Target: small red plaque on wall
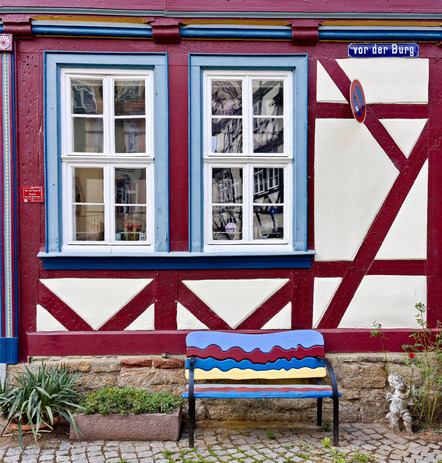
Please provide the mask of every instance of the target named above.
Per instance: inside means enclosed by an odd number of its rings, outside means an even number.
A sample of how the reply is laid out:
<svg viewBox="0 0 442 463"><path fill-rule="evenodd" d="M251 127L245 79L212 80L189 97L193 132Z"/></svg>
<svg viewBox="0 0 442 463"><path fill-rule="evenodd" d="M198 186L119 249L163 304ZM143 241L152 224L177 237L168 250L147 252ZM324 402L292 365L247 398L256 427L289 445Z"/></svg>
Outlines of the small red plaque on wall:
<svg viewBox="0 0 442 463"><path fill-rule="evenodd" d="M44 187L42 186L35 186L31 187L22 187L22 202L29 203L39 202L38 203L44 202Z"/></svg>

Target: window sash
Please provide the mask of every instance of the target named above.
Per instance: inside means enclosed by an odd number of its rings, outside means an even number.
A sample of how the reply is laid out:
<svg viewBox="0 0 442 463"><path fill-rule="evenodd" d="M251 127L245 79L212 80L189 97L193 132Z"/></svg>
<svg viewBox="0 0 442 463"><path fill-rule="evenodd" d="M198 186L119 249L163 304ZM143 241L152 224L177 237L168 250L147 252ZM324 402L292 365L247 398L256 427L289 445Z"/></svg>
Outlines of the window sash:
<svg viewBox="0 0 442 463"><path fill-rule="evenodd" d="M63 218L63 235L65 239L63 250L72 250L94 247L99 251L109 246L126 250L130 247L152 248L154 240L154 212L153 201L154 193L153 162L145 163L95 163L79 162L63 162ZM74 226L74 209L77 204L73 199L74 186L74 170L78 168L94 168L103 170L103 203L104 209L103 232L103 240L91 241L83 241L75 239ZM138 205L146 208L146 240L118 240L116 225L116 207L131 207L131 204L116 203L115 192L115 169L146 169L146 189L145 193L146 203ZM131 230L131 234L142 233L142 230ZM100 226L96 231L100 231Z"/></svg>
<svg viewBox="0 0 442 463"><path fill-rule="evenodd" d="M273 157L280 158L293 158L293 145L292 134L293 130L292 109L292 80L290 71L280 71L276 72L266 71L259 72L227 71L205 71L203 81L203 158L223 158L230 157L239 158L243 157L248 158L252 157L257 158ZM284 111L282 115L255 115L253 109L253 84L255 80L283 81L283 91ZM242 115L226 115L212 114L212 81L242 81ZM282 121L284 138L283 149L282 153L266 153L254 152L254 120L271 119ZM242 121L242 151L238 153L229 153L213 152L212 121L220 119Z"/></svg>
<svg viewBox="0 0 442 463"><path fill-rule="evenodd" d="M62 96L61 105L63 138L62 136L62 156L81 156L86 157L94 155L104 157L109 156L140 157L154 157L153 111L153 75L152 71L131 70L130 73L123 73L119 70L87 70L87 71L64 69L61 74ZM103 80L103 107L102 114L72 114L71 107L71 82L76 79L87 80ZM121 116L115 114L114 86L117 81L143 81L145 88L145 115L127 115ZM115 122L123 120L144 120L145 134L145 150L131 153L116 151ZM74 151L74 120L80 121L81 119L102 120L103 130L103 152Z"/></svg>
<svg viewBox="0 0 442 463"><path fill-rule="evenodd" d="M204 169L204 188L206 200L204 206L204 225L205 251L214 251L218 250L225 251L232 246L235 251L245 250L254 247L267 250L279 251L289 249L291 245L292 227L292 209L291 198L293 194L292 189L292 164L287 162L252 162L248 163L216 162L205 162ZM262 239L254 238L254 207L261 204L254 202L254 170L261 169L283 169L284 188L283 193L284 198L283 202L275 204L275 206L282 206L283 238ZM242 201L237 203L233 202L214 202L212 190L212 175L213 169L243 169L242 182ZM214 239L213 234L213 208L218 206L242 208L242 239ZM265 183L270 181L265 177ZM235 233L239 233L238 229L234 231Z"/></svg>

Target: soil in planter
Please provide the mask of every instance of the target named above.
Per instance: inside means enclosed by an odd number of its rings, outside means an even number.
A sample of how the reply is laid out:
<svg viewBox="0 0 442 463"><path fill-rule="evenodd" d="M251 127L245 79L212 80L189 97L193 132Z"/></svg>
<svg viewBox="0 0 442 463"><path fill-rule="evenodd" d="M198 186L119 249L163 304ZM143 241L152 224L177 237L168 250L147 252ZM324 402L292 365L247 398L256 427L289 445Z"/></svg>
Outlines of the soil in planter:
<svg viewBox="0 0 442 463"><path fill-rule="evenodd" d="M38 442L41 448L52 448L58 444L61 440L65 441L69 440L69 422L60 422L54 426L53 432L42 432ZM0 436L0 447L5 446L12 447L10 448L20 447L18 437L18 432L12 438L5 436ZM23 436L23 443L24 447L31 445L35 445L34 437L33 437L32 433L24 433Z"/></svg>

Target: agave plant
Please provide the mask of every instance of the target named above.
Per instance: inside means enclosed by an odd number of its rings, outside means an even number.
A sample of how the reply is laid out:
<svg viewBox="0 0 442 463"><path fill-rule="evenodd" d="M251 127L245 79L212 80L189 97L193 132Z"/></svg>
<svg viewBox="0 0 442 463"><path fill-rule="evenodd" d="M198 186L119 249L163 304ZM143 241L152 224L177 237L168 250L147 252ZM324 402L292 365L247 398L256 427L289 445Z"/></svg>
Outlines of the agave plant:
<svg viewBox="0 0 442 463"><path fill-rule="evenodd" d="M30 425L33 436L36 442L41 429L46 427L52 430L55 422L62 416L72 424L78 434L78 430L72 413L83 408L77 402L80 396L77 385L81 373L71 371L69 367L63 365L50 367L49 370L43 362L35 372L25 366L25 371L13 376L15 380L12 384L6 380L0 387L0 408L4 421L1 427L1 436L12 423L17 424L19 443L23 447L22 438L24 425Z"/></svg>

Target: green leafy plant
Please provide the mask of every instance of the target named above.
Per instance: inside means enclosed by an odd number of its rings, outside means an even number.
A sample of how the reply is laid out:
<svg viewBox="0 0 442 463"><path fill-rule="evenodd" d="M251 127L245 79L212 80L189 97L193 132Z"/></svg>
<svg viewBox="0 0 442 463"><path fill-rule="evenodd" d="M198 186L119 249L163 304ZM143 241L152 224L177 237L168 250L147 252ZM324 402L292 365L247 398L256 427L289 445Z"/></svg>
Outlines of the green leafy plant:
<svg viewBox="0 0 442 463"><path fill-rule="evenodd" d="M441 332L437 330L441 328L441 322L437 321L436 331L429 327L425 315L428 309L422 302L415 305L417 310L416 318L417 322L421 328L417 330L413 330L409 337L414 340L414 344L403 345L402 348L408 355L404 362L411 368L411 375L410 384L415 382L417 387L416 394L413 398L414 404L414 415L416 419L421 426L430 426L439 422L441 417L442 407L442 337Z"/></svg>
<svg viewBox="0 0 442 463"><path fill-rule="evenodd" d="M69 367L62 365L48 368L43 361L38 369L34 370L25 365L25 371L13 376L14 380L11 384L7 379L0 387L0 407L4 422L1 426L1 435L15 424L17 425L17 431L20 444L23 448L22 438L24 431L23 427L28 424L36 442L42 429L47 428L52 431L55 422L62 416L72 424L78 435L78 430L72 412L82 408L77 402L80 396L78 389L78 384L80 373L71 371Z"/></svg>
<svg viewBox="0 0 442 463"><path fill-rule="evenodd" d="M322 430L325 432L327 432L331 430L332 428L332 421L328 418L323 421Z"/></svg>
<svg viewBox="0 0 442 463"><path fill-rule="evenodd" d="M413 401L413 417L419 427L436 426L440 421L442 413L442 346L441 323L437 321L435 329L429 327L426 318L426 313L430 309L421 303L417 303L415 307L417 311L416 320L420 328L412 331L409 336L413 342L402 346L403 351L407 354L404 360L405 364L410 368L408 378L405 378L410 396ZM386 360L387 375L391 373L391 369L384 343L385 335L380 324L375 322L371 335L379 338Z"/></svg>
<svg viewBox="0 0 442 463"><path fill-rule="evenodd" d="M142 389L127 387L123 388L111 385L106 385L99 389L86 392L81 398L80 403L84 409L81 413L88 414L93 414L98 413L103 415L114 414L126 415L130 413L138 414L145 413L172 413L184 400L173 396L170 392L166 391L152 393Z"/></svg>
<svg viewBox="0 0 442 463"><path fill-rule="evenodd" d="M331 441L332 440L328 437L326 437L321 441L324 448L326 448L330 447Z"/></svg>

